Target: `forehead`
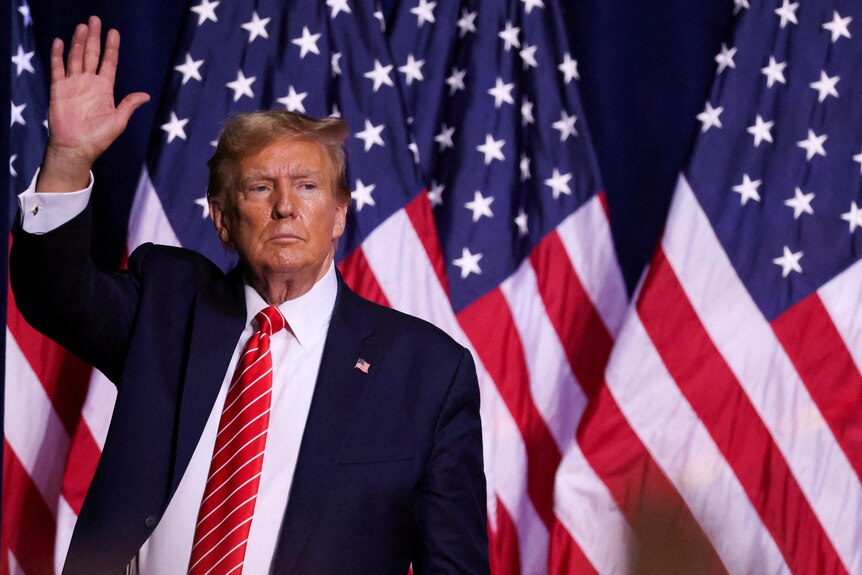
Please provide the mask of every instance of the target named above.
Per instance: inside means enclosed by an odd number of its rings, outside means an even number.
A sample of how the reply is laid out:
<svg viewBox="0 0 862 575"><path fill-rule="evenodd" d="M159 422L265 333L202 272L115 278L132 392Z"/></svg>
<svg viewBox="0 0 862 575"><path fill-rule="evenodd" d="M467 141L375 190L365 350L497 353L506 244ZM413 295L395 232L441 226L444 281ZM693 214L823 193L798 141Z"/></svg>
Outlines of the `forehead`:
<svg viewBox="0 0 862 575"><path fill-rule="evenodd" d="M325 147L317 141L289 138L285 137L276 140L257 151L244 157L240 161L239 166L241 177L247 177L256 175L277 176L284 176L307 175L311 173L317 173L331 175L334 167Z"/></svg>

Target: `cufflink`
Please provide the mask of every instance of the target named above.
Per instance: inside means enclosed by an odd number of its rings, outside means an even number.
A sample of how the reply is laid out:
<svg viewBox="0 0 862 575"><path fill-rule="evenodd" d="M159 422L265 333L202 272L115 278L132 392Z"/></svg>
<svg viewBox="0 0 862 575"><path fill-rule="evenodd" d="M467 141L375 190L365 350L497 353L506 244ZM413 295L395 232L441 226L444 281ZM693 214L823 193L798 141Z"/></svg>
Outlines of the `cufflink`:
<svg viewBox="0 0 862 575"><path fill-rule="evenodd" d="M38 205L33 208L32 213L33 216L37 215L39 211L39 207Z"/></svg>

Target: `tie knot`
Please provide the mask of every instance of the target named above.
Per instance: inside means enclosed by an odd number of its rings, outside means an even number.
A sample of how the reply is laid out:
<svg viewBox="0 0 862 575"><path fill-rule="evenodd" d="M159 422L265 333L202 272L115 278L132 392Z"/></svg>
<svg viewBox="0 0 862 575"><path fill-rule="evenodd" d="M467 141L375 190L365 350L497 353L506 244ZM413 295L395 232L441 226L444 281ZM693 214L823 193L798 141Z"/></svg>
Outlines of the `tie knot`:
<svg viewBox="0 0 862 575"><path fill-rule="evenodd" d="M286 320L278 308L274 306L268 306L257 313L255 319L258 325L258 330L266 333L271 336L271 335L280 331L286 326Z"/></svg>

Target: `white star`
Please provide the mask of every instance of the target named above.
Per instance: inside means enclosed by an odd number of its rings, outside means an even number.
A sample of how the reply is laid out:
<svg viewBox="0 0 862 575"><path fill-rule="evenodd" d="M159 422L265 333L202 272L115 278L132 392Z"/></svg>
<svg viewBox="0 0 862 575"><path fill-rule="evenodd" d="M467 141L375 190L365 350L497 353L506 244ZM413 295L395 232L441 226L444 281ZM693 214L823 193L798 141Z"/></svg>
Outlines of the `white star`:
<svg viewBox="0 0 862 575"><path fill-rule="evenodd" d="M202 197L195 200L193 202L202 208L202 219L207 219L210 214L209 208L209 204L206 194Z"/></svg>
<svg viewBox="0 0 862 575"><path fill-rule="evenodd" d="M14 163L17 158L17 154L12 154L9 159L9 170L12 177L17 177L17 172L14 167Z"/></svg>
<svg viewBox="0 0 862 575"><path fill-rule="evenodd" d="M778 63L773 56L770 56L769 64L760 70L767 78L767 87L771 88L776 81L783 84L786 84L784 73L784 70L788 63Z"/></svg>
<svg viewBox="0 0 862 575"><path fill-rule="evenodd" d="M364 151L369 151L375 144L385 148L385 144L381 136L382 131L384 130L385 124L375 126L366 118L364 130L355 134L355 137L364 141Z"/></svg>
<svg viewBox="0 0 862 575"><path fill-rule="evenodd" d="M374 69L362 75L366 78L373 80L373 91L377 92L382 85L395 86L389 75L393 67L392 65L383 66L376 58L374 64Z"/></svg>
<svg viewBox="0 0 862 575"><path fill-rule="evenodd" d="M737 48L728 48L725 43L722 43L720 53L714 57L718 65L717 73L720 74L727 68L735 69L735 63L733 59L737 51Z"/></svg>
<svg viewBox="0 0 862 575"><path fill-rule="evenodd" d="M356 210L359 211L366 205L376 206L375 202L372 196L372 193L376 186L373 184L366 186L358 178L356 181L356 189L351 191L351 199L356 202Z"/></svg>
<svg viewBox="0 0 862 575"><path fill-rule="evenodd" d="M442 194L445 188L442 184L438 184L436 181L432 181L429 191L427 192L427 196L432 206L432 208L443 204Z"/></svg>
<svg viewBox="0 0 862 575"><path fill-rule="evenodd" d="M453 68L452 73L445 81L450 88L449 95L453 95L457 90L465 90L464 78L466 74L466 70L460 70L457 68Z"/></svg>
<svg viewBox="0 0 862 575"><path fill-rule="evenodd" d="M748 127L747 132L753 135L755 147L759 147L759 145L763 140L773 144L773 139L771 134L771 130L774 124L774 121L765 122L759 114L756 117L755 125Z"/></svg>
<svg viewBox="0 0 862 575"><path fill-rule="evenodd" d="M557 168L554 167L552 177L544 181L545 185L549 186L553 191L553 198L558 199L561 194L571 195L571 190L568 183L572 177L571 173L561 174Z"/></svg>
<svg viewBox="0 0 862 575"><path fill-rule="evenodd" d="M796 15L796 11L799 6L799 2L790 3L789 0L783 0L782 6L774 11L780 18L780 28L784 29L788 22L795 24L799 24Z"/></svg>
<svg viewBox="0 0 862 575"><path fill-rule="evenodd" d="M31 73L35 72L31 62L32 59L35 54L35 51L28 52L24 52L23 47L19 45L16 55L11 57L11 61L16 65L16 75L21 76L22 72L26 70Z"/></svg>
<svg viewBox="0 0 862 575"><path fill-rule="evenodd" d="M522 98L521 108L522 126L535 123L535 120L533 114L533 110L534 104L526 97Z"/></svg>
<svg viewBox="0 0 862 575"><path fill-rule="evenodd" d="M697 118L702 124L701 132L704 133L709 130L713 126L720 129L722 126L719 116L723 111L723 107L713 108L710 102L706 102L706 105L704 111L698 114Z"/></svg>
<svg viewBox="0 0 862 575"><path fill-rule="evenodd" d="M419 81L425 80L421 69L426 60L415 60L414 55L409 53L407 63L397 69L405 75L405 80L407 85L410 86L414 80Z"/></svg>
<svg viewBox="0 0 862 575"><path fill-rule="evenodd" d="M476 33L475 20L478 12L469 12L466 8L462 10L461 18L456 23L456 25L459 29L459 35L462 39L469 32Z"/></svg>
<svg viewBox="0 0 862 575"><path fill-rule="evenodd" d="M815 193L810 193L804 194L800 188L796 186L794 194L794 197L785 201L784 204L789 207L793 208L794 212L794 219L798 219L803 213L812 214L812 216L814 212L810 202L815 198Z"/></svg>
<svg viewBox="0 0 862 575"><path fill-rule="evenodd" d="M28 27L32 25L32 19L29 5L25 0L22 6L18 7L18 11L22 16L24 20L24 26Z"/></svg>
<svg viewBox="0 0 862 575"><path fill-rule="evenodd" d="M748 0L734 0L734 4L735 4L733 13L736 14L742 9L748 9L750 8Z"/></svg>
<svg viewBox="0 0 862 575"><path fill-rule="evenodd" d="M857 227L862 227L862 210L857 205L855 201L853 201L849 211L841 215L841 218L849 223L850 227L849 231L852 234Z"/></svg>
<svg viewBox="0 0 862 575"><path fill-rule="evenodd" d="M528 217L526 213L523 208L520 208L517 217L513 220L518 229L521 237L525 236L529 233L528 222Z"/></svg>
<svg viewBox="0 0 862 575"><path fill-rule="evenodd" d="M385 32L386 25L385 18L385 17L382 11L383 10L378 10L373 13L373 15L380 23L381 31Z"/></svg>
<svg viewBox="0 0 862 575"><path fill-rule="evenodd" d="M484 154L484 161L485 165L489 165L494 159L501 161L505 161L505 157L502 151L505 141L503 140L496 140L489 134L487 134L484 144L477 146L477 150Z"/></svg>
<svg viewBox="0 0 862 575"><path fill-rule="evenodd" d="M233 98L234 102L238 101L241 97L246 96L253 98L254 94L251 88L252 83L256 81L256 77L246 78L241 70L238 70L237 77L234 81L227 83L226 86L234 91L234 96Z"/></svg>
<svg viewBox="0 0 862 575"><path fill-rule="evenodd" d="M413 154L414 163L418 164L420 161L420 154L418 146L415 140L410 139L412 140L408 146L408 150Z"/></svg>
<svg viewBox="0 0 862 575"><path fill-rule="evenodd" d="M333 103L332 110L330 116L333 117L337 118L341 118L341 114L337 104Z"/></svg>
<svg viewBox="0 0 862 575"><path fill-rule="evenodd" d="M571 58L570 54L567 51L564 55L563 62L558 66L558 70L564 75L564 83L568 85L572 79L579 80L579 76L577 68L577 61Z"/></svg>
<svg viewBox="0 0 862 575"><path fill-rule="evenodd" d="M822 27L831 32L831 41L833 44L841 37L851 38L848 28L849 23L852 21L852 17L841 18L838 12L834 10L832 22L823 23Z"/></svg>
<svg viewBox="0 0 862 575"><path fill-rule="evenodd" d="M520 43L518 36L520 28L512 26L511 22L506 22L506 28L497 35L504 41L504 49L509 52L512 47L520 48Z"/></svg>
<svg viewBox="0 0 862 575"><path fill-rule="evenodd" d="M520 178L521 182L525 182L527 180L531 178L530 165L530 159L526 154L522 154L519 162Z"/></svg>
<svg viewBox="0 0 862 575"><path fill-rule="evenodd" d="M435 19L433 11L436 6L436 2L429 2L426 0L419 0L419 5L409 10L411 13L417 16L417 23L418 27L422 27L426 22L431 23L435 23Z"/></svg>
<svg viewBox="0 0 862 575"><path fill-rule="evenodd" d="M182 85L185 85L190 79L194 79L198 81L202 81L202 77L199 70L204 61L203 59L198 61L193 60L189 52L187 53L183 64L175 66L173 69L183 74Z"/></svg>
<svg viewBox="0 0 862 575"><path fill-rule="evenodd" d="M523 62L523 69L525 70L531 67L535 68L538 66L537 61L535 55L537 49L537 45L530 46L525 42L524 48L520 50L519 54Z"/></svg>
<svg viewBox="0 0 862 575"><path fill-rule="evenodd" d="M218 22L215 10L220 3L220 1L210 2L210 0L202 0L201 3L190 8L191 11L198 14L198 27L208 20L214 22Z"/></svg>
<svg viewBox="0 0 862 575"><path fill-rule="evenodd" d="M761 199L758 190L761 184L761 180L752 181L747 174L744 174L742 183L733 187L733 191L739 193L741 197L741 205L744 206L750 199L760 203Z"/></svg>
<svg viewBox="0 0 862 575"><path fill-rule="evenodd" d="M321 35L320 33L316 34L311 34L308 27L304 26L303 29L302 36L298 38L291 40L292 43L300 47L300 58L303 59L310 52L319 55L321 54L317 46L317 42Z"/></svg>
<svg viewBox="0 0 862 575"><path fill-rule="evenodd" d="M785 278L793 271L801 274L802 270L799 261L803 255L802 250L793 254L787 246L783 246L783 255L772 260L774 264L779 265L782 269L782 277Z"/></svg>
<svg viewBox="0 0 862 575"><path fill-rule="evenodd" d="M807 138L797 143L798 146L806 150L806 160L810 161L815 155L826 156L826 153L823 144L827 138L825 134L818 136L809 128Z"/></svg>
<svg viewBox="0 0 862 575"><path fill-rule="evenodd" d="M862 173L862 152L860 152L860 153L853 156L853 161L858 162L860 165L860 173Z"/></svg>
<svg viewBox="0 0 862 575"><path fill-rule="evenodd" d="M331 57L331 61L330 63L332 71L332 77L340 76L342 72L340 66L341 52L334 52Z"/></svg>
<svg viewBox="0 0 862 575"><path fill-rule="evenodd" d="M271 18L260 19L257 12L253 12L252 20L240 26L248 32L249 32L248 44L252 43L257 37L261 37L265 39L269 38L266 26L271 20Z"/></svg>
<svg viewBox="0 0 862 575"><path fill-rule="evenodd" d="M303 104L303 100L307 97L308 93L307 92L297 93L291 84L289 87L288 95L284 97L277 99L277 102L285 106L288 111L295 112L305 113L306 111Z"/></svg>
<svg viewBox="0 0 862 575"><path fill-rule="evenodd" d="M510 104L515 104L511 93L514 87L514 83L505 84L502 79L503 78L497 77L495 86L488 90L488 94L493 96L495 100L495 108L500 108L504 102Z"/></svg>
<svg viewBox="0 0 862 575"><path fill-rule="evenodd" d="M184 128L189 121L189 119L178 119L175 112L171 112L171 118L169 122L161 125L161 129L167 133L167 142L171 143L175 138L179 138L183 140L187 139Z"/></svg>
<svg viewBox="0 0 862 575"><path fill-rule="evenodd" d="M818 102L822 102L829 96L838 97L838 93L835 86L840 79L839 75L830 78L824 71L821 71L819 81L811 83L810 87L818 91L819 94L818 98Z"/></svg>
<svg viewBox="0 0 862 575"><path fill-rule="evenodd" d="M464 207L472 211L472 221L475 223L484 216L489 218L493 218L493 213L489 207L494 200L493 196L484 197L479 190L474 192L474 199L471 201L464 204Z"/></svg>
<svg viewBox="0 0 862 575"><path fill-rule="evenodd" d="M27 124L22 114L23 110L27 107L26 103L16 106L12 100L11 105L11 109L10 128L17 123L23 126Z"/></svg>
<svg viewBox="0 0 862 575"><path fill-rule="evenodd" d="M331 19L334 19L339 13L343 12L347 14L351 14L352 13L351 9L348 4L348 0L326 0L326 5L332 9L331 15Z"/></svg>
<svg viewBox="0 0 862 575"><path fill-rule="evenodd" d="M540 8L544 8L543 0L521 0L524 4L526 14L530 14L532 9L535 7Z"/></svg>
<svg viewBox="0 0 862 575"><path fill-rule="evenodd" d="M575 125L577 118L575 115L569 116L565 110L561 110L561 119L551 124L553 128L560 131L560 141L565 142L569 136L576 136L577 132Z"/></svg>
<svg viewBox="0 0 862 575"><path fill-rule="evenodd" d="M452 148L454 145L452 140L455 131L455 127L448 127L444 122L441 126L441 132L434 137L435 142L437 142L439 146L439 151L442 151L448 148Z"/></svg>
<svg viewBox="0 0 862 575"><path fill-rule="evenodd" d="M465 279L472 273L479 275L481 274L481 269L478 263L483 258L482 253L472 254L467 247L462 248L462 257L453 260L453 264L461 269L461 279Z"/></svg>

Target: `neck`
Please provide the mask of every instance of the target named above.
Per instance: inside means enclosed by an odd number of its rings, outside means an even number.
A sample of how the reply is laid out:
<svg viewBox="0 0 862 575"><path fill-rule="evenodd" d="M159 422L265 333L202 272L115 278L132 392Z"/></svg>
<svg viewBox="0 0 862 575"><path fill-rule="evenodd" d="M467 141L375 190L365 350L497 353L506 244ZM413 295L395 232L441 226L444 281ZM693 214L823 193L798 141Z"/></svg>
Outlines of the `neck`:
<svg viewBox="0 0 862 575"><path fill-rule="evenodd" d="M269 305L279 305L286 301L295 299L310 291L315 284L327 274L332 261L332 256L329 256L317 270L304 270L300 273L256 273L246 268L245 273L246 280L264 300Z"/></svg>

